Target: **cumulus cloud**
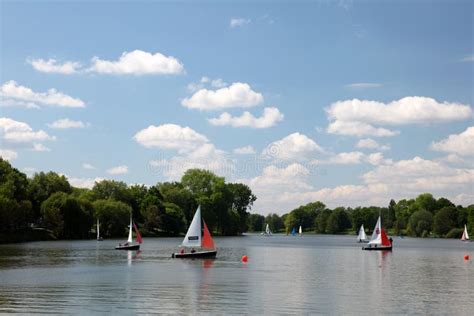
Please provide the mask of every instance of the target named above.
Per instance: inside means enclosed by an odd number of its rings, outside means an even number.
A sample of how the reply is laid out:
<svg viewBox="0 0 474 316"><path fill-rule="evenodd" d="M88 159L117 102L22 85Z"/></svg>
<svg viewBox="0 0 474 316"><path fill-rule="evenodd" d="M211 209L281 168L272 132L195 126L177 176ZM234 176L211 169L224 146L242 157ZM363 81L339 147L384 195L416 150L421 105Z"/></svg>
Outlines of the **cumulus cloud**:
<svg viewBox="0 0 474 316"><path fill-rule="evenodd" d="M327 110L328 116L331 120L338 120L346 122L362 122L370 124L377 124L398 125L437 122L448 122L468 119L472 117L472 110L469 106L458 103L443 102L441 103L432 98L420 97L406 97L386 104L381 102L355 99L351 100L334 102Z"/></svg>
<svg viewBox="0 0 474 316"><path fill-rule="evenodd" d="M376 83L366 83L362 82L360 83L356 83L348 84L344 87L351 89L364 89L377 88L382 86L382 84Z"/></svg>
<svg viewBox="0 0 474 316"><path fill-rule="evenodd" d="M34 146L29 150L33 151L40 152L46 152L51 151L51 149L40 143L36 143L32 145Z"/></svg>
<svg viewBox="0 0 474 316"><path fill-rule="evenodd" d="M380 144L376 141L370 138L366 138L366 139L360 139L356 145L357 148L375 149L382 150L389 150L391 146L387 145L382 145Z"/></svg>
<svg viewBox="0 0 474 316"><path fill-rule="evenodd" d="M99 57L93 57L91 67L86 71L101 74L120 75L174 75L184 73L184 66L179 60L171 56L166 56L158 52L154 54L140 50L135 50L131 52L124 52L118 60L113 61L100 59Z"/></svg>
<svg viewBox="0 0 474 316"><path fill-rule="evenodd" d="M236 148L232 151L236 154L241 155L255 154L256 152L254 148L250 145L242 147L238 148Z"/></svg>
<svg viewBox="0 0 474 316"><path fill-rule="evenodd" d="M44 130L35 131L26 123L3 117L4 118L0 118L0 135L3 140L11 142L22 143L27 143L31 142L40 141L54 140L55 137L48 135Z"/></svg>
<svg viewBox="0 0 474 316"><path fill-rule="evenodd" d="M465 156L474 156L474 126L469 127L463 132L459 134L454 134L447 136L449 137L438 142L433 142L430 147L432 150L458 154Z"/></svg>
<svg viewBox="0 0 474 316"><path fill-rule="evenodd" d="M127 166L123 165L115 167L114 167L107 170L107 173L114 175L127 174L128 172L129 171Z"/></svg>
<svg viewBox="0 0 474 316"><path fill-rule="evenodd" d="M48 124L47 123L48 127L55 129L63 129L80 128L84 128L88 126L89 125L81 121L77 121L68 119L69 118L63 118L65 119L60 119Z"/></svg>
<svg viewBox="0 0 474 316"><path fill-rule="evenodd" d="M79 178L71 177L67 176L69 183L74 187L81 188L85 188L92 189L96 182L100 182L104 180L103 178Z"/></svg>
<svg viewBox="0 0 474 316"><path fill-rule="evenodd" d="M256 106L260 104L264 101L262 94L254 91L251 88L247 83L236 82L227 87L225 87L215 90L201 89L195 92L191 97L183 99L181 103L184 106L190 109L209 110L218 110L237 107L247 108Z"/></svg>
<svg viewBox="0 0 474 316"><path fill-rule="evenodd" d="M304 134L294 133L287 136L280 140L274 142L270 144L263 150L262 155L267 158L271 158L281 160L303 160L313 158L312 156L319 153L324 153L324 150L315 142Z"/></svg>
<svg viewBox="0 0 474 316"><path fill-rule="evenodd" d="M460 60L463 62L473 62L474 60L474 55L468 55L466 56Z"/></svg>
<svg viewBox="0 0 474 316"><path fill-rule="evenodd" d="M90 170L95 170L96 168L91 164L87 163L83 163L82 165L83 169Z"/></svg>
<svg viewBox="0 0 474 316"><path fill-rule="evenodd" d="M173 149L181 151L194 149L208 142L207 137L199 133L188 127L184 127L174 124L164 124L157 126L151 125L144 129L137 132L133 138L137 142L141 145L148 148Z"/></svg>
<svg viewBox="0 0 474 316"><path fill-rule="evenodd" d="M80 108L85 107L85 103L81 100L67 95L54 89L50 89L45 93L35 92L31 89L27 87L19 85L16 81L10 80L3 84L0 88L0 95L2 98L2 104L6 103L9 107L15 105L25 107L38 107L38 104L52 106Z"/></svg>
<svg viewBox="0 0 474 316"><path fill-rule="evenodd" d="M232 18L229 23L230 27L232 28L241 27L247 25L251 23L251 21L250 19L242 18Z"/></svg>
<svg viewBox="0 0 474 316"><path fill-rule="evenodd" d="M46 60L42 59L34 59L26 61L32 65L34 69L40 72L49 73L69 74L73 74L77 73L81 66L79 62L68 61L61 63L54 59L50 59Z"/></svg>
<svg viewBox="0 0 474 316"><path fill-rule="evenodd" d="M5 160L11 161L12 160L16 159L18 156L17 152L12 150L6 149L1 149L0 147L0 157L1 157Z"/></svg>
<svg viewBox="0 0 474 316"><path fill-rule="evenodd" d="M375 127L369 124L360 122L341 121L337 120L331 123L330 123L327 129L327 133L334 134L345 135L361 137L367 136L380 137L388 137L398 135L399 131L382 128Z"/></svg>
<svg viewBox="0 0 474 316"><path fill-rule="evenodd" d="M219 126L245 127L258 128L266 128L274 126L278 122L283 120L284 115L277 108L273 107L265 108L262 117L254 117L250 112L246 111L240 116L233 116L226 112L222 113L218 118L212 118L208 120L212 125Z"/></svg>
<svg viewBox="0 0 474 316"><path fill-rule="evenodd" d="M208 86L212 87L213 88L222 88L227 86L228 85L222 78L212 79L206 76L202 76L199 82L193 82L187 85L188 92L189 91L193 93Z"/></svg>

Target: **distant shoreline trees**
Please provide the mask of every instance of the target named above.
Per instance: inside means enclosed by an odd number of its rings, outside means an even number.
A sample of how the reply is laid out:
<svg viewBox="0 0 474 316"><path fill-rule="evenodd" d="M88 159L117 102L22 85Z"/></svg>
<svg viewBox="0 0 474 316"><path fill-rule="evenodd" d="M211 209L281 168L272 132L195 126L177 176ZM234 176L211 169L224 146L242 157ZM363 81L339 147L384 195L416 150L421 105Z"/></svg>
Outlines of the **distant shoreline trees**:
<svg viewBox="0 0 474 316"><path fill-rule="evenodd" d="M95 224L98 218L101 224L101 234L105 237L125 237L130 213L146 236L176 236L184 233L193 216L198 204L202 206L203 216L209 228L215 235L236 235L246 231L249 212L256 198L248 186L240 183L226 183L224 177L219 177L207 170L191 169L187 171L179 182L163 182L150 187L142 185L129 186L122 181L105 180L95 183L92 189L75 188L70 185L67 178L54 172L38 172L31 178L11 166L9 162L0 157L0 242L20 241L38 238L38 234L30 234L30 230L47 230L53 239L82 239L92 237L96 229Z"/></svg>

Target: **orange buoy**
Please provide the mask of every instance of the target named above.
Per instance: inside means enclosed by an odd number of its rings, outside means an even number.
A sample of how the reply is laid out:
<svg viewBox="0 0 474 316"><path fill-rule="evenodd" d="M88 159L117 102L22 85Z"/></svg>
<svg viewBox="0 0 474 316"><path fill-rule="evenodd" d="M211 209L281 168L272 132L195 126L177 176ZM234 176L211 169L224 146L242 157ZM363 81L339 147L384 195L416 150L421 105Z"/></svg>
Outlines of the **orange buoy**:
<svg viewBox="0 0 474 316"><path fill-rule="evenodd" d="M464 260L468 261L470 259L469 255L465 255L464 258Z"/></svg>
<svg viewBox="0 0 474 316"><path fill-rule="evenodd" d="M247 263L248 261L248 257L245 255L243 255L241 259L242 262Z"/></svg>

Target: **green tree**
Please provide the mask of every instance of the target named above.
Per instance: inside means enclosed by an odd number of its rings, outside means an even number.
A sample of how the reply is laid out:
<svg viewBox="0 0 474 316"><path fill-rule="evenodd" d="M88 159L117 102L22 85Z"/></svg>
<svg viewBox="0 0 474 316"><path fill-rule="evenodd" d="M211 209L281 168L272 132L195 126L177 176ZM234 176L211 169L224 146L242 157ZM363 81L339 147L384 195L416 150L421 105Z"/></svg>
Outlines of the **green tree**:
<svg viewBox="0 0 474 316"><path fill-rule="evenodd" d="M432 195L433 194L427 193L423 193L425 194L420 194L415 200L415 204L417 205L419 210L425 210L433 214L436 209L437 205L437 202Z"/></svg>
<svg viewBox="0 0 474 316"><path fill-rule="evenodd" d="M246 232L247 226L247 220L249 213L247 210L250 210L253 204L256 200L256 196L252 192L250 188L247 185L239 183L228 183L227 186L232 196L232 210L236 212L238 221L238 233Z"/></svg>
<svg viewBox="0 0 474 316"><path fill-rule="evenodd" d="M128 186L125 182L112 180L104 180L95 183L92 189L93 200L112 199L118 201L120 201L131 205L132 199L132 193L128 190Z"/></svg>
<svg viewBox="0 0 474 316"><path fill-rule="evenodd" d="M248 231L254 232L263 231L264 227L265 218L263 215L257 214L250 214L248 217Z"/></svg>
<svg viewBox="0 0 474 316"><path fill-rule="evenodd" d="M396 202L392 199L391 198L388 208L388 213L386 218L385 225L388 228L392 228L396 220Z"/></svg>
<svg viewBox="0 0 474 316"><path fill-rule="evenodd" d="M198 205L191 191L187 189L179 182L167 182L163 183L158 183L157 186L159 190L163 197L163 200L166 202L172 203L179 206L184 213L186 218L187 222L191 222L195 211Z"/></svg>
<svg viewBox="0 0 474 316"><path fill-rule="evenodd" d="M72 188L64 175L60 175L54 172L50 171L51 172L43 173L45 172L36 173L33 178L29 181L28 190L29 199L32 203L33 208L35 215L39 215L41 204L47 199L54 193L59 192L67 193L68 194L72 192Z"/></svg>
<svg viewBox="0 0 474 316"><path fill-rule="evenodd" d="M424 210L417 211L413 213L409 220L408 227L408 234L412 236L421 236L426 233L430 233L433 221L433 216L431 212Z"/></svg>
<svg viewBox="0 0 474 316"><path fill-rule="evenodd" d="M446 206L436 212L434 216L433 223L433 230L437 235L442 236L446 235L451 229L456 228L457 218L457 211L456 207L452 206Z"/></svg>
<svg viewBox="0 0 474 316"><path fill-rule="evenodd" d="M108 237L126 236L126 230L129 224L129 220L132 210L129 205L119 201L109 199L107 200L97 200L93 202L93 206L96 218L99 218L101 225L101 235Z"/></svg>
<svg viewBox="0 0 474 316"><path fill-rule="evenodd" d="M269 213L265 218L263 223L261 224L268 224L272 232L277 232L285 228L285 226L284 222L280 216L277 215L279 214L273 213ZM260 230L266 229L264 228L266 227L262 227L267 225L262 225Z"/></svg>

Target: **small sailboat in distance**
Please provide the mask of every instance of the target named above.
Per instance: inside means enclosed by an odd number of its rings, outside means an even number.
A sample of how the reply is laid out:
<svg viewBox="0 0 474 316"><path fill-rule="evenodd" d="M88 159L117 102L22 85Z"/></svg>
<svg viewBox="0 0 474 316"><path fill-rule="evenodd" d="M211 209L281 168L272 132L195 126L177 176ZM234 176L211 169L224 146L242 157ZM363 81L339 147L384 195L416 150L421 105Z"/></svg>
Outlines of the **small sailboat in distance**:
<svg viewBox="0 0 474 316"><path fill-rule="evenodd" d="M128 238L126 243L122 244L120 243L117 247L116 245L115 249L120 250L139 250L142 242L142 238L140 233L137 227L133 222L132 218L132 214L131 213L130 218L129 233ZM133 243L133 229L135 230L136 234L136 241L137 242Z"/></svg>
<svg viewBox="0 0 474 316"><path fill-rule="evenodd" d="M99 218L97 218L97 224L96 229L97 237L97 241L102 241L103 239L100 235L100 227Z"/></svg>
<svg viewBox="0 0 474 316"><path fill-rule="evenodd" d="M358 236L357 238L358 242L368 242L368 239L366 234L364 228L363 224L362 224L359 230Z"/></svg>
<svg viewBox="0 0 474 316"><path fill-rule="evenodd" d="M295 236L296 234L295 226L294 228L293 226L291 233L292 236Z"/></svg>
<svg viewBox="0 0 474 316"><path fill-rule="evenodd" d="M389 239L385 231L381 225L381 217L379 216L378 220L375 226L371 239L367 245L362 248L364 250L392 250L392 240L391 238Z"/></svg>
<svg viewBox="0 0 474 316"><path fill-rule="evenodd" d="M467 227L466 224L461 238L462 241L471 241L467 230Z"/></svg>
<svg viewBox="0 0 474 316"><path fill-rule="evenodd" d="M302 231L302 227L300 224L299 229L299 235L302 236L303 230Z"/></svg>
<svg viewBox="0 0 474 316"><path fill-rule="evenodd" d="M216 256L217 252L215 245L207 226L205 222L201 217L201 208L199 205L190 226L182 243L180 251L172 254L172 258L207 258ZM192 248L188 251L187 250L188 248ZM201 220L203 225L201 227ZM194 249L197 248L198 250Z"/></svg>
<svg viewBox="0 0 474 316"><path fill-rule="evenodd" d="M265 231L260 234L266 236L271 236L272 234L272 233L269 227L269 225L267 222L266 226Z"/></svg>

